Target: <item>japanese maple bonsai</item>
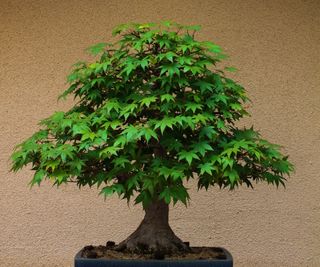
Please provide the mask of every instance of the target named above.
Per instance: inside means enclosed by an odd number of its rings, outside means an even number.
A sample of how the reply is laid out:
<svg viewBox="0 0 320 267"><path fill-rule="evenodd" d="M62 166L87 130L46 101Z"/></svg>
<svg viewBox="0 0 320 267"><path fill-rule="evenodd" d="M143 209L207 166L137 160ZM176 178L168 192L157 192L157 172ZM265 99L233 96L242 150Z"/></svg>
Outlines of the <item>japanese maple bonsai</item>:
<svg viewBox="0 0 320 267"><path fill-rule="evenodd" d="M152 251L159 250L167 252L178 251L186 251L190 249L171 229L168 222L169 204L180 202L187 205L190 197L184 183L190 179L197 179L199 189L216 185L222 188L234 189L240 185L253 186L253 182L264 181L277 186L285 182L285 176L293 170L293 166L281 152L279 146L262 139L257 131L252 128L238 129L234 123L248 114L244 106L249 100L242 86L226 76L225 71L233 71L233 68L217 69L216 64L226 57L219 46L209 41L198 41L193 37L200 26L185 26L170 22L120 25L112 33L121 37L114 43L100 43L90 48L91 53L95 56L94 63L80 62L76 64L68 79L70 86L60 97L72 95L79 101L68 112L58 112L40 122L41 129L24 142L17 146L12 156L12 170L17 171L29 163L35 172L30 185L39 184L45 179L50 179L57 186L70 182L76 182L78 186L98 186L104 196L116 194L129 202L133 197L136 204L141 203L145 212L145 216L137 230L117 246L117 250L138 251Z"/></svg>

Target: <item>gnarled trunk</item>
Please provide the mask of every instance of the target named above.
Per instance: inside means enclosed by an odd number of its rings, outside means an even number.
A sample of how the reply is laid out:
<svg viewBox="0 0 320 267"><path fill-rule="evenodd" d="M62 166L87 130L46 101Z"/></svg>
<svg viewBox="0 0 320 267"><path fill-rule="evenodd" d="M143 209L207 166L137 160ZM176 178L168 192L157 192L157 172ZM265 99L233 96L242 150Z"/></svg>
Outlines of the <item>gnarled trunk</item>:
<svg viewBox="0 0 320 267"><path fill-rule="evenodd" d="M169 225L168 219L169 211L169 206L162 200L160 201L156 201L150 204L145 210L145 214L144 218L137 229L126 239L119 244L117 248L119 250L125 250L139 252L149 253L157 251L161 251L165 253L169 253L175 251L188 251L189 247L178 238L174 233Z"/></svg>

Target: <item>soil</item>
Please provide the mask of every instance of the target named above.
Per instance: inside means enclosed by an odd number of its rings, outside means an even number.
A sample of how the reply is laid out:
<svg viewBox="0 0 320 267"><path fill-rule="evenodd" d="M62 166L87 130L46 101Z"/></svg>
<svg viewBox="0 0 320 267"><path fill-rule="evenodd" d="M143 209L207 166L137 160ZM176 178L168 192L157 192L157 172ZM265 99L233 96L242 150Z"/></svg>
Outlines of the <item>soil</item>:
<svg viewBox="0 0 320 267"><path fill-rule="evenodd" d="M221 248L211 247L190 247L190 252L174 252L170 254L166 253L166 254L160 251L156 251L152 253L145 253L141 251L137 253L124 250L125 251L116 251L116 244L112 241L108 241L106 246L92 246L92 245L84 247L81 252L81 257L86 258L98 258L111 259L115 260L117 259L140 260L145 260L149 259L158 260L199 260L222 259L226 259L226 256L224 252ZM189 244L187 241L186 243L188 246Z"/></svg>

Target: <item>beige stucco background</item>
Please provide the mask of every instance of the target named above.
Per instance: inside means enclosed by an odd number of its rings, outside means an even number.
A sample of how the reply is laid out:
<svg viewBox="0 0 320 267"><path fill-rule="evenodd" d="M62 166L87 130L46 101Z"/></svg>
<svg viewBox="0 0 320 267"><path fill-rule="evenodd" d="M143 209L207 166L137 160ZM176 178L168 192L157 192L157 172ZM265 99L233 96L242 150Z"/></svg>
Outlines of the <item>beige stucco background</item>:
<svg viewBox="0 0 320 267"><path fill-rule="evenodd" d="M87 189L78 190L74 185L63 186L58 190L47 183L30 190L27 185L31 178L31 171L25 170L17 174L9 173L9 157L14 145L26 138L37 129L37 122L58 110L67 110L72 104L71 100L57 103L57 96L66 88L65 79L71 65L85 56L84 49L93 43L109 40L112 27L129 21L146 22L170 19L183 24L201 24L203 29L197 38L214 41L223 47L231 57L230 64L241 70L234 77L245 86L253 102L249 110L253 116L241 122L249 127L253 123L266 139L284 146L283 152L288 153L297 170L289 180L286 189L259 184L254 190L242 188L234 192L214 188L206 192L196 192L194 184L190 183L191 204L188 210L179 205L172 209L170 221L173 228L182 239L191 241L191 245L223 246L232 252L236 266L320 266L320 65L320 0L265 0L227 1L163 0L159 1L133 0L86 1L82 0L48 1L32 0L0 0L0 215L0 266L72 266L74 254L86 244L103 244L108 240L120 241L136 228L143 214L140 207L127 207L126 203L115 198L105 200L98 196L98 191Z"/></svg>

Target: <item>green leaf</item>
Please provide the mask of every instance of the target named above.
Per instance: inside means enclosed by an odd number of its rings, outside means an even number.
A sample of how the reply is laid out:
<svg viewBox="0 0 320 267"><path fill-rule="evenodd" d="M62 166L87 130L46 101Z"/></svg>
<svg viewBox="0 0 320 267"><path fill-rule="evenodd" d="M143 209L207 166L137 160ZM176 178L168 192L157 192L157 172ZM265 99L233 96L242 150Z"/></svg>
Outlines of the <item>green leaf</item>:
<svg viewBox="0 0 320 267"><path fill-rule="evenodd" d="M83 123L77 123L79 124L74 124L72 128L72 131L74 136L78 134L85 134L90 132L91 131L87 124Z"/></svg>
<svg viewBox="0 0 320 267"><path fill-rule="evenodd" d="M204 156L207 150L208 151L213 151L213 149L209 143L204 141L196 143L192 146L194 149L194 151L198 152L202 156Z"/></svg>
<svg viewBox="0 0 320 267"><path fill-rule="evenodd" d="M238 69L234 67L225 67L225 71L226 70L230 72L234 72L238 71Z"/></svg>
<svg viewBox="0 0 320 267"><path fill-rule="evenodd" d="M173 23L171 21L167 20L166 21L162 21L161 24L167 27L170 27Z"/></svg>
<svg viewBox="0 0 320 267"><path fill-rule="evenodd" d="M125 192L124 186L121 184L112 184L114 185L104 187L101 191L100 194L103 194L105 197L113 195L115 193L116 193L120 196L123 192Z"/></svg>
<svg viewBox="0 0 320 267"><path fill-rule="evenodd" d="M160 144L164 146L169 151L175 151L179 152L183 147L182 143L178 140L172 137L168 136L165 136L161 138L161 140Z"/></svg>
<svg viewBox="0 0 320 267"><path fill-rule="evenodd" d="M234 160L230 158L226 157L222 157L220 158L222 165L222 170L224 170L228 167L232 168L234 163Z"/></svg>
<svg viewBox="0 0 320 267"><path fill-rule="evenodd" d="M198 108L198 110L202 110L202 108L203 106L200 104L195 103L191 102L185 104L186 108L186 111L191 110L192 110L193 113L195 113Z"/></svg>
<svg viewBox="0 0 320 267"><path fill-rule="evenodd" d="M43 169L38 169L35 173L33 178L31 182L30 183L30 184L32 187L35 183L36 184L40 185L41 182L46 175L46 171L42 170Z"/></svg>
<svg viewBox="0 0 320 267"><path fill-rule="evenodd" d="M141 100L140 103L141 107L145 106L148 107L149 107L151 103L153 103L157 101L157 97L153 96L149 96L151 97L146 97Z"/></svg>
<svg viewBox="0 0 320 267"><path fill-rule="evenodd" d="M72 161L69 161L68 164L72 169L74 169L78 170L79 173L85 165L85 162L78 158L73 158Z"/></svg>
<svg viewBox="0 0 320 267"><path fill-rule="evenodd" d="M79 73L76 71L73 72L67 76L67 82L70 83L77 81L79 78Z"/></svg>
<svg viewBox="0 0 320 267"><path fill-rule="evenodd" d="M208 41L203 41L205 42L201 42L202 45L207 48L208 51L212 53L218 53L218 54L222 52L221 47L213 43Z"/></svg>
<svg viewBox="0 0 320 267"><path fill-rule="evenodd" d="M61 94L58 96L58 100L62 99L66 99L67 95L68 95L74 92L77 87L78 87L78 83L74 83L76 84L73 84L66 90ZM68 82L72 82L73 81L72 77L69 81L69 75L68 78ZM76 77L78 76L74 77L76 79L79 77Z"/></svg>
<svg viewBox="0 0 320 267"><path fill-rule="evenodd" d="M185 124L193 130L195 129L195 123L199 122L193 118L196 116L191 117L189 116L180 116L182 115L175 117L175 121L181 125L184 126Z"/></svg>
<svg viewBox="0 0 320 267"><path fill-rule="evenodd" d="M134 127L136 126L131 125L127 126L125 130L121 133L126 136L127 141L129 142L135 139L138 139L139 137L139 132L138 128Z"/></svg>
<svg viewBox="0 0 320 267"><path fill-rule="evenodd" d="M200 169L200 175L204 175L202 174L207 173L210 175L212 175L212 171L216 170L215 169L215 167L210 163L203 163L205 164L201 164L197 167Z"/></svg>
<svg viewBox="0 0 320 267"><path fill-rule="evenodd" d="M144 191L140 192L140 193L135 200L136 205L137 204L142 202L143 207L145 208L152 202L152 198L149 192L147 191Z"/></svg>
<svg viewBox="0 0 320 267"><path fill-rule="evenodd" d="M173 58L177 56L177 54L171 51L169 51L163 54L159 54L157 57L159 60L160 61L164 59L164 58L171 62L173 62Z"/></svg>
<svg viewBox="0 0 320 267"><path fill-rule="evenodd" d="M200 132L199 137L202 138L205 136L209 138L209 139L213 139L214 135L215 137L217 133L213 127L214 126L206 126L202 127Z"/></svg>
<svg viewBox="0 0 320 267"><path fill-rule="evenodd" d="M58 148L60 152L60 156L63 163L67 162L67 159L71 160L74 159L75 155L74 153L76 149L76 148L71 145L67 144L64 144Z"/></svg>
<svg viewBox="0 0 320 267"><path fill-rule="evenodd" d="M106 187L105 187L101 190L101 194L104 194L104 196L109 196L113 195L114 191L112 187L110 186Z"/></svg>
<svg viewBox="0 0 320 267"><path fill-rule="evenodd" d="M81 141L86 141L84 140L90 139L92 141L95 139L96 135L94 132L88 131L90 132L85 132L82 136Z"/></svg>
<svg viewBox="0 0 320 267"><path fill-rule="evenodd" d="M195 123L199 123L200 122L205 125L206 125L207 121L210 119L208 115L209 114L197 114L192 117L193 118L193 122Z"/></svg>
<svg viewBox="0 0 320 267"><path fill-rule="evenodd" d="M112 30L112 36L118 35L119 34L130 28L131 25L129 24L121 24L117 26Z"/></svg>
<svg viewBox="0 0 320 267"><path fill-rule="evenodd" d="M272 167L276 170L282 173L288 173L292 170L291 166L289 162L285 160L280 160L272 163Z"/></svg>
<svg viewBox="0 0 320 267"><path fill-rule="evenodd" d="M118 137L117 138L114 143L114 146L117 147L122 147L127 143L127 139L126 136L123 135Z"/></svg>
<svg viewBox="0 0 320 267"><path fill-rule="evenodd" d="M170 175L173 179L174 183L175 182L178 180L183 180L185 177L185 175L183 171L178 169L173 168Z"/></svg>
<svg viewBox="0 0 320 267"><path fill-rule="evenodd" d="M217 127L220 129L225 130L226 129L225 122L222 120L218 120L217 123Z"/></svg>
<svg viewBox="0 0 320 267"><path fill-rule="evenodd" d="M149 60L148 57L146 57L141 60L140 61L140 65L144 71L148 66L149 64Z"/></svg>
<svg viewBox="0 0 320 267"><path fill-rule="evenodd" d="M179 67L181 66L177 63L174 63L170 64L165 64L160 67L161 70L160 75L161 76L166 73L168 73L169 77L171 77L175 74L177 74L177 76L180 76L180 72Z"/></svg>
<svg viewBox="0 0 320 267"><path fill-rule="evenodd" d="M167 202L165 203L169 205L171 201L170 189L169 188L165 188L160 194L160 196L159 194L160 199L164 199L164 201Z"/></svg>
<svg viewBox="0 0 320 267"><path fill-rule="evenodd" d="M148 144L149 140L150 142L151 137L152 137L157 140L158 140L158 137L155 131L154 131L150 128L143 128L140 130L140 134L142 137L143 135L146 140Z"/></svg>
<svg viewBox="0 0 320 267"><path fill-rule="evenodd" d="M174 102L175 100L174 96L170 94L164 94L160 96L160 101L163 102Z"/></svg>
<svg viewBox="0 0 320 267"><path fill-rule="evenodd" d="M60 160L53 160L46 162L46 171L51 170L53 173L58 165L59 167L60 161Z"/></svg>
<svg viewBox="0 0 320 267"><path fill-rule="evenodd" d="M154 129L156 129L160 128L162 135L163 133L166 128L170 128L173 129L173 126L176 122L175 118L169 117L164 117L163 119L159 121L155 124Z"/></svg>
<svg viewBox="0 0 320 267"><path fill-rule="evenodd" d="M116 99L109 99L104 105L102 108L103 110L107 112L107 114L110 114L111 111L114 110L117 112L121 109L121 106L118 100Z"/></svg>
<svg viewBox="0 0 320 267"><path fill-rule="evenodd" d="M213 89L213 84L210 83L203 80L199 80L201 81L196 82L194 85L198 86L200 89L200 91L202 94L206 92L207 91L211 92Z"/></svg>
<svg viewBox="0 0 320 267"><path fill-rule="evenodd" d="M185 205L187 205L187 200L191 199L190 198L186 188L184 186L178 185L171 189L172 193L172 196L174 204L176 204L178 200L182 202Z"/></svg>
<svg viewBox="0 0 320 267"><path fill-rule="evenodd" d="M110 127L112 130L116 130L119 126L122 126L122 122L118 120L113 120L115 121L109 121L104 123L103 126L104 126L106 130Z"/></svg>
<svg viewBox="0 0 320 267"><path fill-rule="evenodd" d="M51 121L54 123L60 124L60 123L64 118L65 113L63 112L55 112L53 116L51 116Z"/></svg>
<svg viewBox="0 0 320 267"><path fill-rule="evenodd" d="M185 66L183 70L185 73L190 72L193 74L191 75L196 75L202 73L203 71L204 70L200 67L196 66Z"/></svg>
<svg viewBox="0 0 320 267"><path fill-rule="evenodd" d="M121 118L123 116L126 120L130 115L134 115L136 110L138 107L138 105L134 103L130 103L132 104L128 104L121 109L120 114Z"/></svg>
<svg viewBox="0 0 320 267"><path fill-rule="evenodd" d="M126 181L126 182L128 190L134 189L138 187L139 185L140 175L135 175L131 177Z"/></svg>
<svg viewBox="0 0 320 267"><path fill-rule="evenodd" d="M159 168L159 175L161 175L165 177L165 179L169 179L167 178L172 177L173 179L173 181L182 180L185 176L184 172L180 169L176 167L172 168L169 168L165 166L163 166Z"/></svg>
<svg viewBox="0 0 320 267"><path fill-rule="evenodd" d="M193 61L193 58L191 56L185 55L183 56L179 56L179 58L177 58L178 63L182 66L182 65L186 64L188 65L192 65ZM185 52L188 47L188 46L183 45L181 46L180 47L183 52L184 54Z"/></svg>
<svg viewBox="0 0 320 267"><path fill-rule="evenodd" d="M199 158L195 151L191 150L192 151L186 151L184 150L178 153L178 159L181 160L185 160L187 161L190 166L192 162L195 159L199 159Z"/></svg>
<svg viewBox="0 0 320 267"><path fill-rule="evenodd" d="M232 169L230 169L232 170L228 169L224 171L224 176L227 176L232 186L233 184L234 186L235 182L239 179L239 176L236 170Z"/></svg>
<svg viewBox="0 0 320 267"><path fill-rule="evenodd" d="M149 191L152 196L154 194L155 186L154 179L150 179L145 177L143 180L143 190L145 191Z"/></svg>
<svg viewBox="0 0 320 267"><path fill-rule="evenodd" d="M120 167L124 168L126 164L130 164L130 162L126 157L122 156L116 158L112 161L116 167Z"/></svg>
<svg viewBox="0 0 320 267"><path fill-rule="evenodd" d="M120 149L119 147L111 146L109 147L108 147L104 149L99 153L99 157L103 157L105 156L109 158L114 155L115 157L117 154L117 153Z"/></svg>
<svg viewBox="0 0 320 267"><path fill-rule="evenodd" d="M95 44L95 45L88 48L87 47L87 51L91 54L95 56L102 52L108 44L106 43L97 43L99 44Z"/></svg>
<svg viewBox="0 0 320 267"><path fill-rule="evenodd" d="M166 48L170 48L171 44L171 41L162 36L160 37L158 37L157 40L159 44L160 49L161 48L166 47Z"/></svg>

